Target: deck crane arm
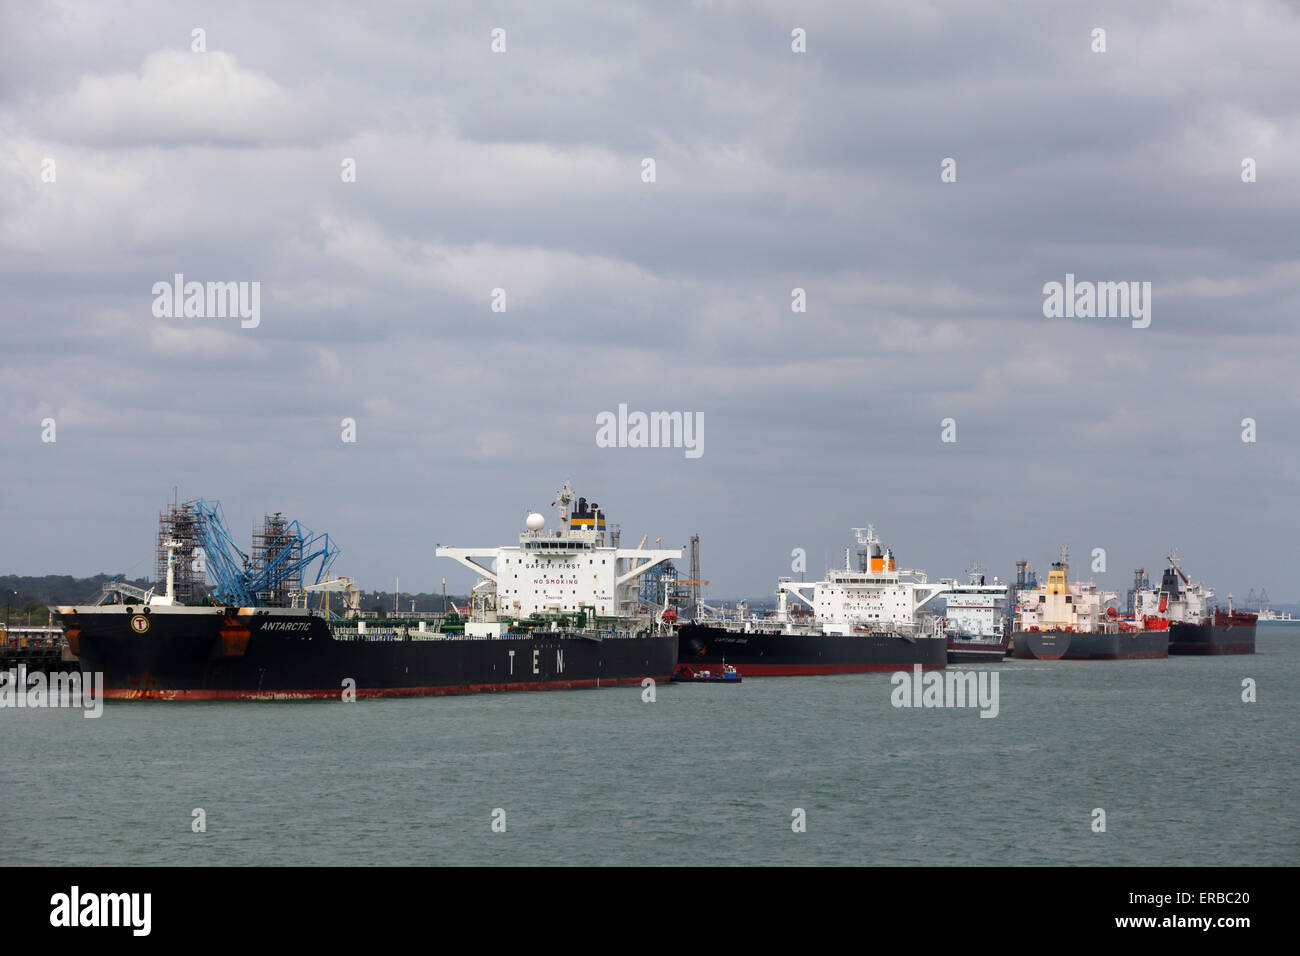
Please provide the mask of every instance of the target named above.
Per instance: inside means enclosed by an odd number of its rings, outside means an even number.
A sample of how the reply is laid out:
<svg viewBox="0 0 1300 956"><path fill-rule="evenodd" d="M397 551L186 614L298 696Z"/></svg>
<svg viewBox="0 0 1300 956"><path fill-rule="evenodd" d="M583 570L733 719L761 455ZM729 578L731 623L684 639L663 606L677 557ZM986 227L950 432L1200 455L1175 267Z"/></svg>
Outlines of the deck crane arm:
<svg viewBox="0 0 1300 956"><path fill-rule="evenodd" d="M1182 570L1172 556L1167 556L1167 560L1169 560L1174 569L1185 584L1190 586L1191 582L1187 576Z"/></svg>

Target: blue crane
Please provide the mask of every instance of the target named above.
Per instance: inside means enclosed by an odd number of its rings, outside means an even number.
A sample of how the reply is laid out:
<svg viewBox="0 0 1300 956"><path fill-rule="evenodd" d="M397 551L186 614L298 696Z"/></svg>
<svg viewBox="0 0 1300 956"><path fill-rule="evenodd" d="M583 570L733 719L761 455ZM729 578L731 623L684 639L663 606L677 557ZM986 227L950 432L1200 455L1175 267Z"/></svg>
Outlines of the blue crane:
<svg viewBox="0 0 1300 956"><path fill-rule="evenodd" d="M272 541L268 542L261 563L255 563L235 542L229 531L219 502L198 499L190 504L196 516L206 573L213 586L213 599L234 606L257 606L260 602L259 595L272 591L285 580L296 579L303 584L318 584L325 580L339 551L326 533L315 533L296 521L286 522Z"/></svg>

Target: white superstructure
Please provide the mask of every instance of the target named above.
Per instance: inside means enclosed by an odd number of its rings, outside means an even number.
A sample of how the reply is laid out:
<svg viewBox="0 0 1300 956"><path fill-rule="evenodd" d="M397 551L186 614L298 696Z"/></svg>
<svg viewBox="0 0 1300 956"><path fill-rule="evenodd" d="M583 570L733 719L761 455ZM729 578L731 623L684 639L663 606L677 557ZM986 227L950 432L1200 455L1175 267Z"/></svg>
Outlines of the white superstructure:
<svg viewBox="0 0 1300 956"><path fill-rule="evenodd" d="M825 634L844 635L878 630L912 632L935 626L937 618L925 613L933 599L951 589L951 583L929 583L925 572L897 568L893 552L883 547L872 526L854 529L858 543L858 568L853 567L846 552L845 568L829 570L825 579L814 582L798 582L783 578L778 582L778 604L775 620L786 634L815 629ZM801 619L794 611L801 605L808 607L812 616Z"/></svg>
<svg viewBox="0 0 1300 956"><path fill-rule="evenodd" d="M466 626L467 636L487 636L504 633L509 622L539 616L574 615L586 612L598 618L630 618L638 616L638 579L650 569L683 556L680 549L619 548L607 543L605 517L598 504L576 498L567 481L556 499L557 528L547 529L545 517L536 511L528 514L518 545L489 548L461 548L438 546L435 555L454 559L482 576L472 593L471 621Z"/></svg>
<svg viewBox="0 0 1300 956"><path fill-rule="evenodd" d="M946 606L945 615L947 633L956 636L986 638L997 638L1003 635L1003 613L1008 591L1007 586L998 583L986 584L984 570L974 563L968 570L968 583L960 586L955 581L947 582L951 587L944 595Z"/></svg>
<svg viewBox="0 0 1300 956"><path fill-rule="evenodd" d="M1069 583L1068 578L1068 551L1063 546L1061 560L1052 564L1046 586L1017 591L1015 629L1019 631L1065 631L1089 633L1104 630L1108 625L1106 607L1117 599L1117 592L1100 590L1093 582Z"/></svg>
<svg viewBox="0 0 1300 956"><path fill-rule="evenodd" d="M1161 619L1174 623L1199 623L1206 619L1210 612L1209 601L1216 593L1201 582L1192 582L1182 570L1176 548L1167 558L1170 567L1164 570L1160 588L1135 588L1134 605L1134 618L1141 623L1148 618Z"/></svg>

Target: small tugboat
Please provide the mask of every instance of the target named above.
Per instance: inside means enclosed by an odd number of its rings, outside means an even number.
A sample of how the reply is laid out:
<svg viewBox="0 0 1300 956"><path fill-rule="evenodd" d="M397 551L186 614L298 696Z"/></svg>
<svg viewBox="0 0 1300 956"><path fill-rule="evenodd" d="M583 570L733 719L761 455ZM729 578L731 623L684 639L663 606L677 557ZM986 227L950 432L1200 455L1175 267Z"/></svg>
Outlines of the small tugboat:
<svg viewBox="0 0 1300 956"><path fill-rule="evenodd" d="M682 662L671 675L670 681L681 683L738 683L742 681L742 677L733 665L724 664L721 672L716 672L706 669L696 668Z"/></svg>

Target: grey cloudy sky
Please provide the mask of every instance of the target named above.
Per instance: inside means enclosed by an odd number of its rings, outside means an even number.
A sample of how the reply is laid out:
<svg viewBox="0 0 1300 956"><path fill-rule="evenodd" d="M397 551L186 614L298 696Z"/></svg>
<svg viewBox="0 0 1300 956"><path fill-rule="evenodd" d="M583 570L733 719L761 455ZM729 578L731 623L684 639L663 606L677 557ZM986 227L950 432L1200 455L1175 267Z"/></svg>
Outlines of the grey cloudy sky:
<svg viewBox="0 0 1300 956"><path fill-rule="evenodd" d="M1022 556L1041 568L1068 542L1078 566L1104 546L1110 571L1096 580L1118 590L1177 544L1189 571L1226 594L1266 586L1277 601L1296 600L1300 262L1300 10L1286 2L913 3L902 3L6 4L0 14L0 454L0 573L151 572L156 515L173 494L218 498L243 542L260 513L280 509L333 536L344 551L335 569L370 587L427 590L472 583L433 546L511 543L528 508L545 508L564 479L602 504L632 545L644 534L676 547L698 532L713 596L767 593L801 546L813 572L842 557L852 527L873 522L904 565L953 576L973 558L1005 576ZM1153 320L1044 318L1042 287L1065 277L1153 283ZM262 320L155 318L151 285L179 272L194 281L260 281ZM702 412L705 450L597 448L596 415L618 408ZM341 442L341 418L356 418L357 443ZM807 313L791 312L792 288L807 290ZM957 442L941 443L941 419L956 419ZM957 182L939 181L944 157L957 160ZM490 311L492 289L507 290L508 311ZM791 52L793 28L807 30L807 53ZM657 182L641 182L642 158L656 159ZM1241 441L1244 417L1257 420L1258 441ZM1106 29L1106 53L1091 52L1093 28ZM193 28L205 29L207 53L191 52ZM343 158L356 159L357 182L341 181ZM40 441L45 417L57 421L57 442ZM495 27L506 29L506 53L489 49ZM1258 182L1241 182L1245 157L1256 160Z"/></svg>

